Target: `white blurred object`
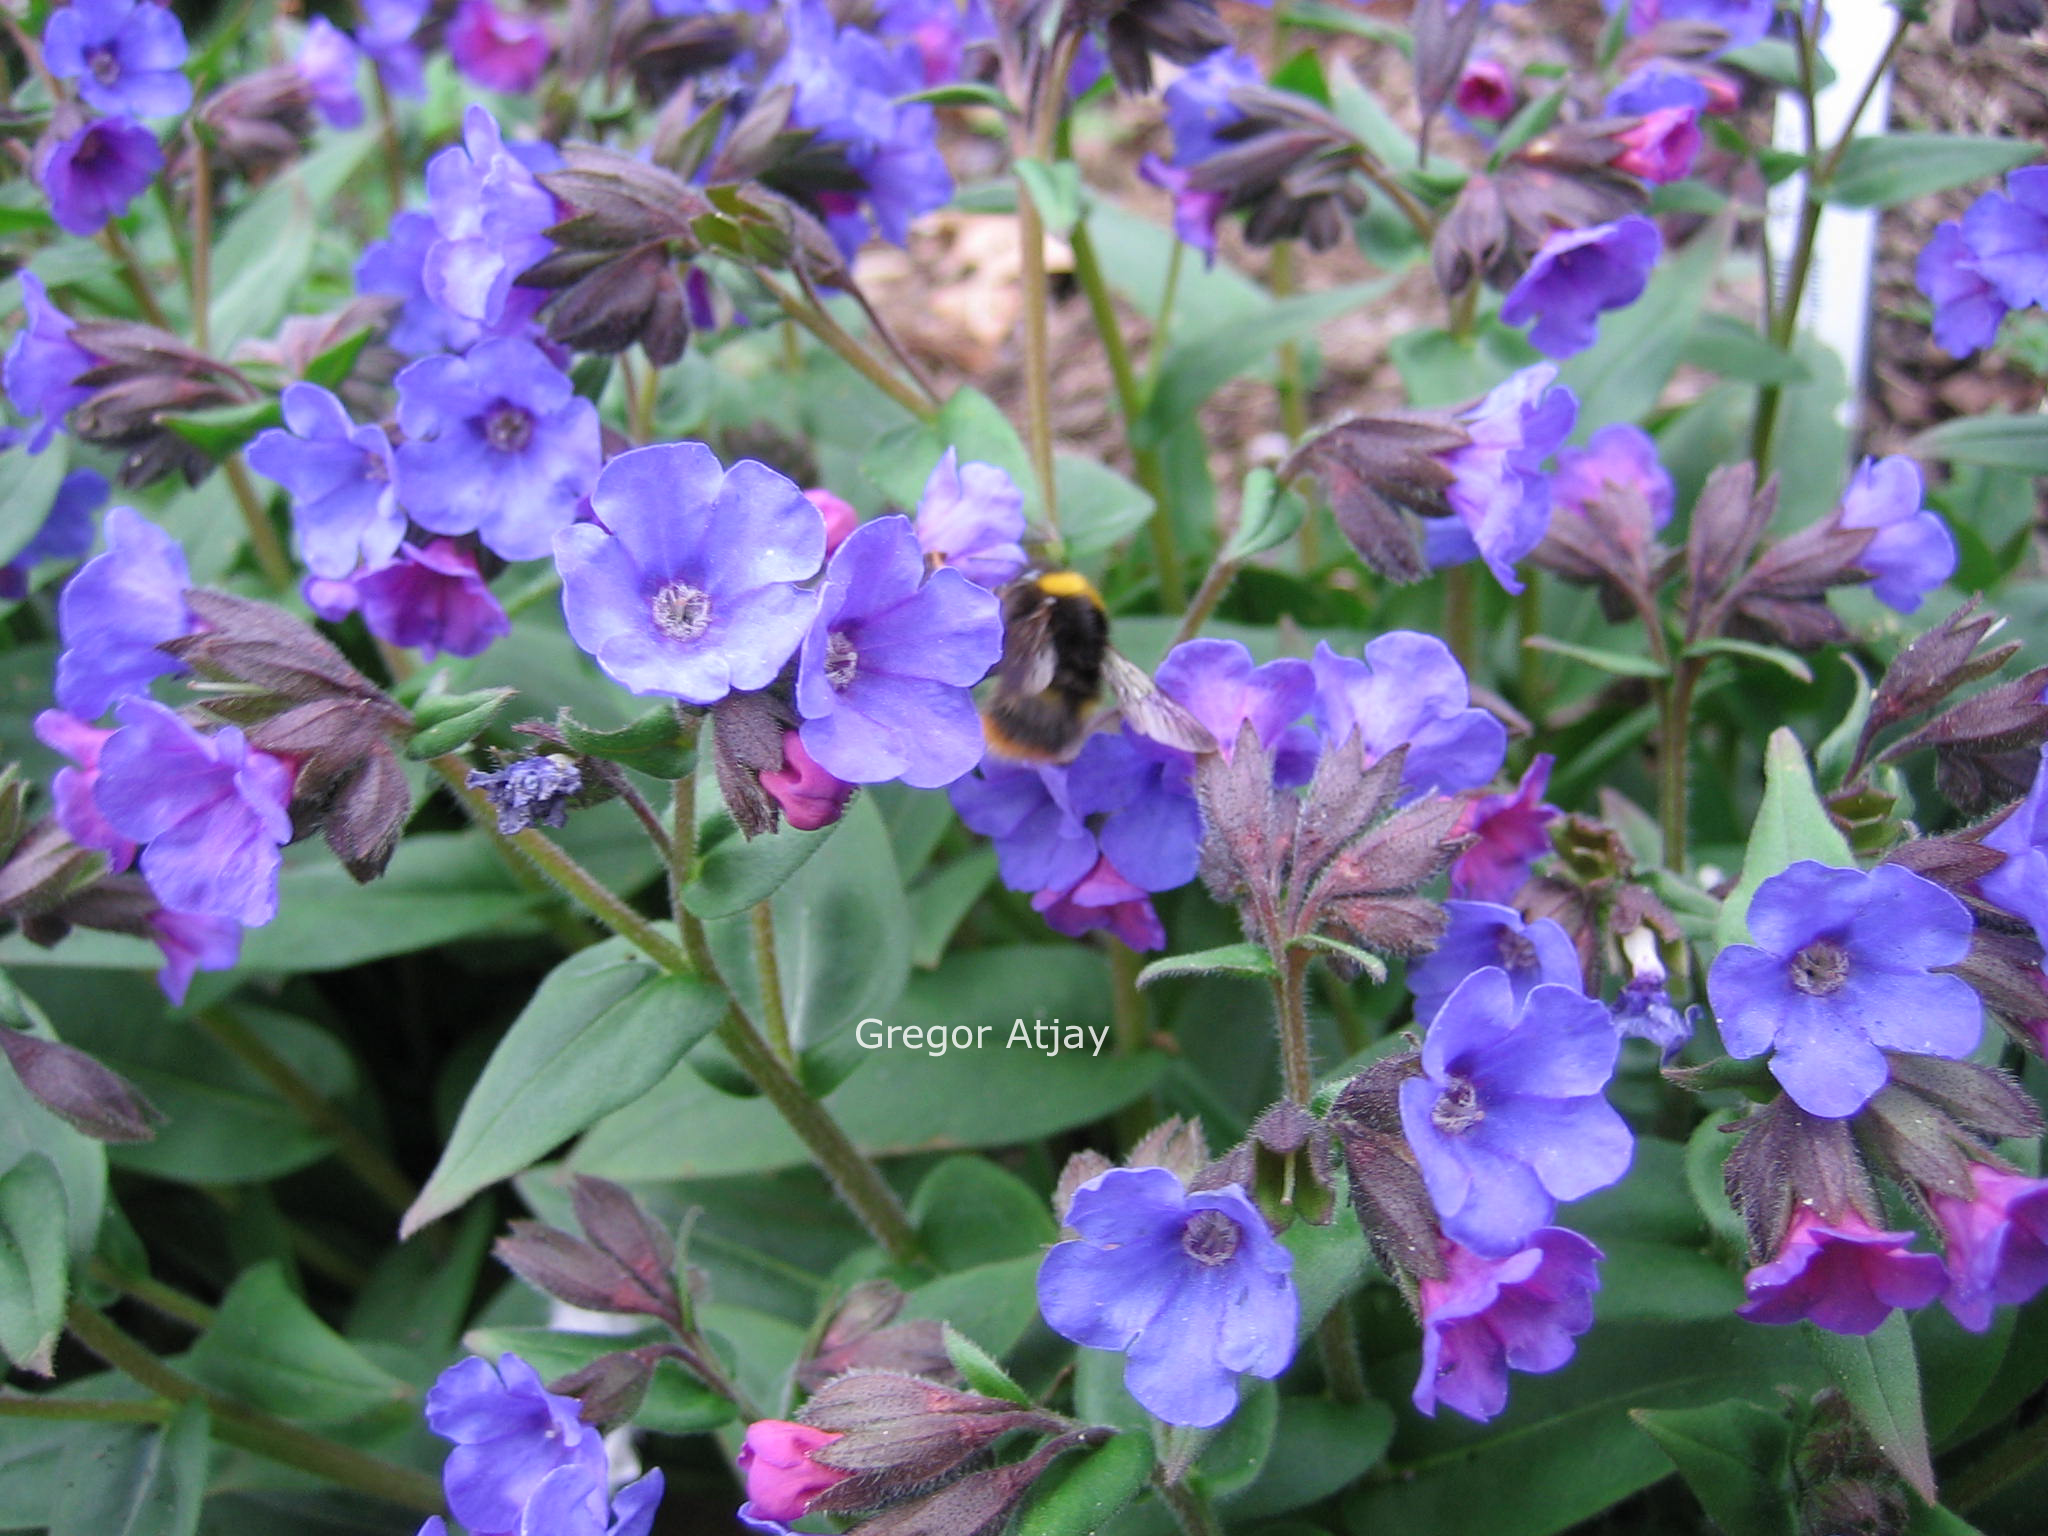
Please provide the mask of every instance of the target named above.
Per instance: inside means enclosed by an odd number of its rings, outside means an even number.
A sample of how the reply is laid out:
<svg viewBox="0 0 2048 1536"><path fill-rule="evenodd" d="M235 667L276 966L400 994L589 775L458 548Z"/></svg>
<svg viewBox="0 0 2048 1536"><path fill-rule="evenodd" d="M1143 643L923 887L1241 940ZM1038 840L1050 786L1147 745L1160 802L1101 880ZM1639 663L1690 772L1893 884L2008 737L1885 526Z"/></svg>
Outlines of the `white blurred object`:
<svg viewBox="0 0 2048 1536"><path fill-rule="evenodd" d="M1830 204L1822 211L1799 320L1800 332L1814 336L1839 356L1851 387L1837 417L1853 431L1866 357L1877 220L1876 211L1854 210ZM1896 11L1884 0L1836 0L1828 6L1829 25L1818 49L1834 71L1835 79L1815 99L1822 156L1841 136L1863 86L1884 53L1896 23ZM1805 190L1805 176L1793 176L1772 189L1768 207L1768 227L1778 292L1783 296ZM1803 107L1795 92L1783 91L1777 98L1774 147L1800 154L1806 149ZM1888 117L1890 71L1877 85L1859 128L1861 134L1883 133Z"/></svg>

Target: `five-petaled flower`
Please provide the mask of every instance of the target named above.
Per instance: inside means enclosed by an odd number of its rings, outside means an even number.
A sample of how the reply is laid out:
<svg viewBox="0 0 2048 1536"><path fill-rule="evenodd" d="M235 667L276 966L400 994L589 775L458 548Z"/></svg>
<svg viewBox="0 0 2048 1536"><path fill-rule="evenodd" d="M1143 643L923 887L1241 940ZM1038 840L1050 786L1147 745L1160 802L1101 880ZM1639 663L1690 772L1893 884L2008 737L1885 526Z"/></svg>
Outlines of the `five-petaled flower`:
<svg viewBox="0 0 2048 1536"><path fill-rule="evenodd" d="M196 623L185 602L189 573L183 550L169 534L127 507L114 507L106 516L107 549L74 573L59 598L59 629L65 648L58 657L55 686L58 705L82 719L95 721L121 698L145 692L154 678L185 672L185 664L161 648L162 643L188 635Z"/></svg>
<svg viewBox="0 0 2048 1536"><path fill-rule="evenodd" d="M43 36L43 58L53 76L74 81L81 99L101 112L146 118L167 117L184 111L192 100L192 87L182 70L189 48L181 25L172 8L146 0L75 0L51 11Z"/></svg>
<svg viewBox="0 0 2048 1536"><path fill-rule="evenodd" d="M1981 1034L1983 1006L1968 982L1939 970L1965 959L1975 925L1964 903L1938 885L1894 864L1866 872L1801 860L1758 886L1747 914L1752 943L1730 945L1717 956L1709 972L1708 991L1725 1047L1739 1060L1774 1051L1769 1069L1801 1108L1816 1116L1840 1118L1855 1114L1887 1081L1886 1050L1959 1059L1975 1047Z"/></svg>
<svg viewBox="0 0 2048 1536"><path fill-rule="evenodd" d="M1236 1184L1192 1194L1164 1167L1108 1169L1076 1190L1065 1222L1077 1235L1048 1252L1037 1281L1041 1311L1051 1329L1077 1344L1127 1353L1125 1384L1140 1404L1165 1423L1199 1427L1218 1426L1236 1409L1238 1375L1277 1378L1293 1359L1299 1312L1290 1253L1273 1238L1261 1214Z"/></svg>
<svg viewBox="0 0 2048 1536"><path fill-rule="evenodd" d="M1561 1369L1574 1354L1576 1337L1591 1328L1601 1251L1578 1233L1548 1226L1532 1233L1526 1246L1503 1257L1488 1259L1454 1242L1445 1242L1445 1278L1422 1277L1418 1285L1422 1328L1422 1362L1411 1400L1419 1411L1432 1416L1440 1403L1481 1422L1492 1418L1506 1406L1509 1369L1535 1374Z"/></svg>
<svg viewBox="0 0 2048 1536"><path fill-rule="evenodd" d="M1754 1323L1781 1324L1807 1320L1834 1333L1864 1336L1876 1330L1895 1309L1913 1309L1927 1304L1943 1293L1949 1281L1940 1257L1908 1251L1913 1232L1879 1230L1853 1209L1831 1219L1808 1205L1797 1210L1774 1257L1749 1271L1744 1283L1748 1300L1738 1314Z"/></svg>

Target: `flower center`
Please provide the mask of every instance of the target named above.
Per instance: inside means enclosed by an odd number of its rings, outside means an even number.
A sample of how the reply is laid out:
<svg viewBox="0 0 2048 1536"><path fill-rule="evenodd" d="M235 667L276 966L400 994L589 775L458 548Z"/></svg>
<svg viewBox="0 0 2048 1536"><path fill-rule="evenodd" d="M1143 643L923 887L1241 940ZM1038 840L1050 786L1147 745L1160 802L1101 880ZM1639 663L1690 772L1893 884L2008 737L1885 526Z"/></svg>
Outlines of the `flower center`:
<svg viewBox="0 0 2048 1536"><path fill-rule="evenodd" d="M1200 1264L1213 1267L1227 1262L1236 1252L1241 1240L1241 1232L1236 1222L1220 1211L1205 1208L1191 1216L1183 1227L1181 1242L1184 1252Z"/></svg>
<svg viewBox="0 0 2048 1536"><path fill-rule="evenodd" d="M1533 943L1525 933L1511 929L1502 929L1498 941L1498 952L1501 965L1513 975L1537 969L1539 961Z"/></svg>
<svg viewBox="0 0 2048 1536"><path fill-rule="evenodd" d="M1791 983L1801 992L1814 996L1827 996L1836 992L1846 983L1850 969L1849 956L1840 944L1830 939L1822 939L1802 949L1793 957L1791 964Z"/></svg>
<svg viewBox="0 0 2048 1536"><path fill-rule="evenodd" d="M372 483L381 484L388 483L390 479L390 467L382 456L372 451L365 451L363 455L363 478Z"/></svg>
<svg viewBox="0 0 2048 1536"><path fill-rule="evenodd" d="M650 603L655 626L668 637L685 641L694 640L704 633L711 621L712 605L708 594L679 580L668 583L657 592Z"/></svg>
<svg viewBox="0 0 2048 1536"><path fill-rule="evenodd" d="M492 447L503 452L520 452L526 448L532 436L533 422L531 414L523 408L500 402L485 413L485 437Z"/></svg>
<svg viewBox="0 0 2048 1536"><path fill-rule="evenodd" d="M858 652L850 639L842 631L833 631L828 636L825 649L824 670L826 679L835 690L844 691L855 679L858 669Z"/></svg>
<svg viewBox="0 0 2048 1536"><path fill-rule="evenodd" d="M1468 1078L1458 1076L1451 1078L1431 1112L1432 1123L1440 1130L1451 1135L1461 1135L1480 1123L1486 1116L1479 1100L1476 1088Z"/></svg>
<svg viewBox="0 0 2048 1536"><path fill-rule="evenodd" d="M122 72L119 57L111 46L103 46L92 51L88 56L88 66L95 80L102 84L111 85L118 80Z"/></svg>

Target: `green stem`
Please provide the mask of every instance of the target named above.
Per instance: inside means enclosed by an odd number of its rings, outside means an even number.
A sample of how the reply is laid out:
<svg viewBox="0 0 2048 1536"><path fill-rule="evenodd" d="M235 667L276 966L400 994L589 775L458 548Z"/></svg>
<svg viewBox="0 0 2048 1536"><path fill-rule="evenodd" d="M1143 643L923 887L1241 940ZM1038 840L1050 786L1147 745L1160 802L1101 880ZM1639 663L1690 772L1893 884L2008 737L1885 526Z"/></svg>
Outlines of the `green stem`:
<svg viewBox="0 0 2048 1536"><path fill-rule="evenodd" d="M1323 999L1334 1018L1347 1053L1354 1055L1363 1050L1371 1043L1372 1035L1365 1018L1360 1014L1348 984L1326 966L1315 971L1321 982Z"/></svg>
<svg viewBox="0 0 2048 1536"><path fill-rule="evenodd" d="M221 462L222 473L242 513L253 553L266 581L274 590L281 591L291 588L293 581L292 564L261 497L239 453L230 453Z"/></svg>
<svg viewBox="0 0 2048 1536"><path fill-rule="evenodd" d="M350 1489L427 1513L438 1514L445 1510L438 1480L408 1468L392 1465L251 1408L208 1389L170 1367L92 1307L74 1300L67 1310L67 1327L83 1347L151 1392L172 1403L203 1402L213 1417L215 1438Z"/></svg>
<svg viewBox="0 0 2048 1536"><path fill-rule="evenodd" d="M1183 1484L1161 1481L1154 1482L1156 1489L1185 1536L1223 1536L1223 1529L1205 1496Z"/></svg>
<svg viewBox="0 0 2048 1536"><path fill-rule="evenodd" d="M1017 202L1022 292L1022 357L1027 399L1027 441L1040 496L1042 519L1051 544L1057 549L1060 539L1052 423L1048 275L1044 258L1045 229L1042 216L1026 182L1017 178ZM1065 98L1067 76L1080 33L1068 32L1053 45L1033 100L1027 103L1029 129L1024 146L1025 157L1044 162L1049 158Z"/></svg>
<svg viewBox="0 0 2048 1536"><path fill-rule="evenodd" d="M1543 633L1542 572L1531 567L1524 574L1524 589L1517 599L1518 678L1521 710L1533 720L1538 712L1543 683L1544 660L1541 652L1527 644L1529 640Z"/></svg>
<svg viewBox="0 0 2048 1536"><path fill-rule="evenodd" d="M754 274L790 319L802 325L844 361L911 414L923 421L932 421L938 414L938 401L926 397L907 384L839 324L824 307L812 305L774 281L767 273L758 271Z"/></svg>
<svg viewBox="0 0 2048 1536"><path fill-rule="evenodd" d="M1968 1511L2010 1489L2048 1461L2048 1417L2038 1417L1946 1480L1944 1504L1953 1510Z"/></svg>
<svg viewBox="0 0 2048 1536"><path fill-rule="evenodd" d="M1477 683L1480 646L1478 615L1478 573L1480 568L1474 561L1450 567L1446 572L1445 601L1445 631L1447 641L1469 678Z"/></svg>
<svg viewBox="0 0 2048 1536"><path fill-rule="evenodd" d="M203 1029L272 1088L314 1131L333 1141L337 1157L394 1212L402 1215L414 1202L419 1192L394 1161L284 1058L226 1008L201 1009L195 1017Z"/></svg>
<svg viewBox="0 0 2048 1536"><path fill-rule="evenodd" d="M750 916L751 934L761 999L761 1014L768 1043L784 1064L794 1064L795 1054L783 999L772 906L767 899L754 904Z"/></svg>
<svg viewBox="0 0 2048 1536"><path fill-rule="evenodd" d="M1452 336L1462 341L1470 338L1475 328L1480 285L1476 278L1448 300L1447 309L1447 327Z"/></svg>
<svg viewBox="0 0 2048 1536"><path fill-rule="evenodd" d="M192 328L196 347L202 353L210 351L210 289L212 249L213 184L210 157L196 127L188 122L185 136L191 155L193 174L191 193L191 241L193 254L190 291Z"/></svg>
<svg viewBox="0 0 2048 1536"><path fill-rule="evenodd" d="M1229 588L1240 568L1238 563L1219 560L1211 565L1184 614L1169 648L1194 638Z"/></svg>
<svg viewBox="0 0 2048 1536"><path fill-rule="evenodd" d="M1688 761L1692 706L1699 675L1698 659L1680 657L1670 681L1662 685L1664 707L1659 757L1660 821L1663 827L1665 868L1684 874L1688 853L1689 811Z"/></svg>
<svg viewBox="0 0 2048 1536"><path fill-rule="evenodd" d="M1281 1060L1284 1094L1289 1100L1306 1106L1313 1096L1314 1081L1305 998L1305 982L1310 956L1304 951L1290 949L1274 957L1279 973L1272 978Z"/></svg>
<svg viewBox="0 0 2048 1536"><path fill-rule="evenodd" d="M130 1275L118 1269L96 1254L88 1263L88 1273L94 1281L119 1290L161 1314L200 1332L210 1329L217 1318L214 1309L174 1288L147 1276Z"/></svg>
<svg viewBox="0 0 2048 1536"><path fill-rule="evenodd" d="M719 1036L734 1058L806 1146L839 1195L893 1262L907 1266L919 1262L921 1246L903 1205L872 1162L855 1145L835 1118L807 1092L735 1005L719 1028Z"/></svg>
<svg viewBox="0 0 2048 1536"><path fill-rule="evenodd" d="M148 322L165 332L172 329L166 314L157 300L137 254L117 225L109 223L100 230L101 242L115 259L120 269L123 279Z"/></svg>
<svg viewBox="0 0 2048 1536"><path fill-rule="evenodd" d="M56 1421L120 1423L162 1423L174 1416L176 1405L162 1398L140 1399L91 1399L5 1394L0 1396L0 1419L21 1418Z"/></svg>
<svg viewBox="0 0 2048 1536"><path fill-rule="evenodd" d="M395 217L404 207L405 158L394 105L380 72L372 67L373 90L379 118L381 155L391 216Z"/></svg>
<svg viewBox="0 0 2048 1536"><path fill-rule="evenodd" d="M1114 1049L1119 1056L1135 1055L1145 1049L1151 1032L1150 1000L1136 982L1142 966L1139 956L1117 941L1109 940L1104 943L1111 974L1112 1040ZM1123 1145L1131 1146L1148 1133L1161 1117L1156 1095L1148 1092L1124 1107L1116 1116L1116 1126Z"/></svg>
<svg viewBox="0 0 2048 1536"><path fill-rule="evenodd" d="M1363 1370L1354 1320L1346 1297L1340 1297L1319 1326L1317 1335L1319 1352L1329 1395L1338 1403L1355 1405L1366 1401L1370 1394Z"/></svg>
<svg viewBox="0 0 2048 1536"><path fill-rule="evenodd" d="M599 922L640 949L664 969L682 975L695 971L683 949L583 869L567 852L540 832L529 830L508 836L497 832L495 813L484 794L466 783L467 765L459 755L450 754L433 760L433 766L479 826L500 845L516 853L556 887L583 906Z"/></svg>
<svg viewBox="0 0 2048 1536"><path fill-rule="evenodd" d="M1307 397L1300 343L1290 339L1279 346L1276 388L1282 430L1290 446L1299 443L1308 431ZM1272 247L1267 283L1275 299L1286 299L1298 290L1294 242L1281 240ZM1296 537L1299 560L1303 573L1313 573L1320 564L1319 531L1312 502Z"/></svg>
<svg viewBox="0 0 2048 1536"><path fill-rule="evenodd" d="M1139 426L1150 392L1137 378L1097 253L1085 220L1077 224L1071 237L1076 277L1086 297L1110 370L1137 479L1154 504L1149 527L1162 604L1168 610L1180 610L1187 602L1187 593L1174 531L1170 501L1165 492L1163 468L1157 449L1137 444Z"/></svg>
<svg viewBox="0 0 2048 1536"><path fill-rule="evenodd" d="M1141 392L1149 399L1159 373L1169 340L1186 247L1184 242L1176 240L1173 245L1163 286L1161 299L1152 334L1148 342L1148 352Z"/></svg>

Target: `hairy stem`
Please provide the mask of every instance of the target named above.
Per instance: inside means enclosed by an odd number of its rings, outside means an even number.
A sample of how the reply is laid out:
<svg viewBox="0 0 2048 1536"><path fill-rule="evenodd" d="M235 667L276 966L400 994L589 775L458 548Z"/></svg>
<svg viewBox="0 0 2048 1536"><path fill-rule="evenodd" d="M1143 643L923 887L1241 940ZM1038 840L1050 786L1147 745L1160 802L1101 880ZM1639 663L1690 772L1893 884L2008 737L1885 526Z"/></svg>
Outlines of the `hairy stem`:
<svg viewBox="0 0 2048 1536"><path fill-rule="evenodd" d="M1699 660L1682 657L1676 663L1673 678L1659 686L1663 696L1662 726L1659 757L1660 821L1663 829L1665 866L1681 875L1685 870L1688 853L1689 809L1689 744L1693 699L1699 676Z"/></svg>
<svg viewBox="0 0 2048 1536"><path fill-rule="evenodd" d="M164 1316L202 1332L212 1327L217 1317L214 1309L174 1288L147 1276L132 1275L118 1269L103 1258L96 1255L88 1262L88 1273L94 1281L119 1290Z"/></svg>
<svg viewBox="0 0 2048 1536"><path fill-rule="evenodd" d="M1289 338L1279 346L1276 391L1282 430L1290 447L1299 443L1308 430L1307 399L1302 352L1299 343ZM1297 292L1294 242L1281 240L1272 247L1267 284L1276 299L1283 299ZM1320 563L1319 539L1313 505L1301 523L1297 544L1300 567L1305 572L1313 572Z"/></svg>
<svg viewBox="0 0 2048 1536"><path fill-rule="evenodd" d="M795 1053L784 1004L772 905L765 899L753 907L750 914L751 935L761 997L761 1015L768 1044L785 1064L794 1064Z"/></svg>
<svg viewBox="0 0 2048 1536"><path fill-rule="evenodd" d="M1472 561L1449 567L1445 574L1445 638L1470 679L1477 683L1481 647L1478 622L1479 566Z"/></svg>
<svg viewBox="0 0 2048 1536"><path fill-rule="evenodd" d="M842 327L822 306L814 305L774 281L767 273L758 271L754 274L790 319L803 326L877 388L918 419L928 421L937 416L938 402L919 393Z"/></svg>
<svg viewBox="0 0 2048 1536"><path fill-rule="evenodd" d="M1043 524L1055 548L1060 542L1051 406L1048 276L1044 258L1045 230L1043 217L1022 177L1016 181L1022 288L1022 357L1027 399L1027 440L1039 490ZM1063 108L1066 81L1080 33L1069 32L1054 43L1032 99L1027 105L1029 128L1023 148L1026 157L1044 163L1049 157Z"/></svg>
<svg viewBox="0 0 2048 1536"><path fill-rule="evenodd" d="M1183 615L1168 650L1195 637L1229 588L1241 567L1237 562L1217 560L1210 567Z"/></svg>
<svg viewBox="0 0 2048 1536"><path fill-rule="evenodd" d="M163 1398L133 1399L92 1399L6 1393L0 1395L0 1420L18 1418L57 1421L120 1423L163 1423L175 1415L177 1405Z"/></svg>
<svg viewBox="0 0 2048 1536"><path fill-rule="evenodd" d="M1184 1536L1223 1536L1223 1530L1206 1496L1181 1483L1171 1483L1162 1479L1155 1481L1155 1488L1173 1516Z"/></svg>
<svg viewBox="0 0 2048 1536"><path fill-rule="evenodd" d="M1531 567L1524 575L1525 588L1517 599L1518 681L1519 701L1522 711L1534 719L1539 707L1539 696L1542 691L1544 662L1541 653L1526 643L1543 632L1542 572Z"/></svg>
<svg viewBox="0 0 2048 1536"><path fill-rule="evenodd" d="M166 332L172 329L168 317L157 300L137 254L117 225L109 223L100 230L100 241L115 259L123 280L149 323Z"/></svg>
<svg viewBox="0 0 2048 1536"><path fill-rule="evenodd" d="M250 477L239 452L227 455L219 466L243 517L252 549L265 580L274 590L285 591L293 585L292 564L260 494Z"/></svg>
<svg viewBox="0 0 2048 1536"><path fill-rule="evenodd" d="M1296 1103L1306 1105L1313 1096L1314 1081L1305 998L1305 986L1310 957L1305 951L1288 949L1274 956L1280 974L1272 977L1285 1097Z"/></svg>
<svg viewBox="0 0 2048 1536"><path fill-rule="evenodd" d="M1365 1402L1370 1394L1363 1372L1355 1323L1346 1298L1340 1297L1318 1327L1317 1340L1327 1388L1332 1399L1342 1404L1357 1404Z"/></svg>
<svg viewBox="0 0 2048 1536"><path fill-rule="evenodd" d="M218 1439L350 1489L428 1513L439 1514L445 1509L440 1488L435 1479L408 1468L392 1465L251 1408L208 1389L169 1366L92 1307L74 1300L67 1309L67 1326L78 1342L106 1363L162 1399L179 1404L199 1400L208 1407Z"/></svg>
<svg viewBox="0 0 2048 1536"><path fill-rule="evenodd" d="M196 127L188 122L185 135L192 163L191 209L190 213L192 254L191 275L191 322L196 348L202 352L210 352L210 319L213 189L211 160Z"/></svg>
<svg viewBox="0 0 2048 1536"><path fill-rule="evenodd" d="M391 216L395 217L404 208L405 158L394 104L380 71L372 66L373 91L379 119L381 156Z"/></svg>
<svg viewBox="0 0 2048 1536"><path fill-rule="evenodd" d="M204 1030L278 1093L311 1129L332 1140L337 1157L395 1213L402 1215L415 1201L419 1192L394 1161L285 1059L225 1007L199 1010L195 1018Z"/></svg>

